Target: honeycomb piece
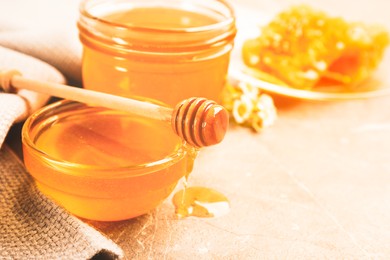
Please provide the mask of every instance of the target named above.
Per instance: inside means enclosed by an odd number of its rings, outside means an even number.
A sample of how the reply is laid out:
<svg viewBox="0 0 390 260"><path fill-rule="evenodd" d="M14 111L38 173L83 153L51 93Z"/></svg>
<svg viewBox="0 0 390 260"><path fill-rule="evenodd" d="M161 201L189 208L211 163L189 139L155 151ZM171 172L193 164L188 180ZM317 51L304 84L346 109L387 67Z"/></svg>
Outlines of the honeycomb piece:
<svg viewBox="0 0 390 260"><path fill-rule="evenodd" d="M257 38L245 40L242 51L244 63L249 67L269 74L281 80L291 87L303 89L310 89L324 81L331 81L348 86L356 85L368 77L376 69L382 58L389 41L389 36L384 28L377 26L371 26L360 23L349 23L339 17L331 17L321 11L315 10L308 6L300 5L291 8L278 14L269 24L261 28L261 35Z"/></svg>

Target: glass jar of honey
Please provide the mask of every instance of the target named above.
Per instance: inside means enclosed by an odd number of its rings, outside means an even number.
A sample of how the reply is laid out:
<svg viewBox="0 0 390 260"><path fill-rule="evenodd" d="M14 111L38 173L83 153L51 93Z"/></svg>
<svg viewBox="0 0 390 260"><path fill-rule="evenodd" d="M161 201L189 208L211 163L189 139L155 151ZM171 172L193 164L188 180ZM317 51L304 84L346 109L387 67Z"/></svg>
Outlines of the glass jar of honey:
<svg viewBox="0 0 390 260"><path fill-rule="evenodd" d="M80 39L83 45L83 55L82 68L83 86L86 88L127 97L158 100L173 107L180 101L193 96L205 97L219 102L222 89L225 85L230 54L236 33L235 19L232 7L223 0L84 0L80 7L80 17L78 23Z"/></svg>
<svg viewBox="0 0 390 260"><path fill-rule="evenodd" d="M114 221L132 218L146 213L153 209L169 196L181 178L187 176L191 172L196 155L196 150L183 142L172 130L169 124L160 120L156 120L104 108L91 106L77 102L64 100L51 104L36 112L27 119L22 130L23 155L25 166L34 179L41 192L75 215L89 219L103 221Z"/></svg>

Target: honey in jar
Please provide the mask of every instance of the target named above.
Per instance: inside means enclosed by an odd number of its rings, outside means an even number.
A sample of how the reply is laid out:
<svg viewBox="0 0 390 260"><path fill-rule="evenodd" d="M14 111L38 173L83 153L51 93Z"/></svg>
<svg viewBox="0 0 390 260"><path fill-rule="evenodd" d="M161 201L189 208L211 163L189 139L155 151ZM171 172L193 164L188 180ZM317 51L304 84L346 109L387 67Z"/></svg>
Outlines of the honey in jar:
<svg viewBox="0 0 390 260"><path fill-rule="evenodd" d="M32 115L25 123L22 132L24 161L27 169L34 178L38 187L43 193L74 214L87 219L109 221L128 219L148 212L160 204L173 190L180 179L191 172L196 154L196 150L186 145L172 130L170 125L166 122L133 115L123 112L92 106L70 101L61 101L48 106Z"/></svg>
<svg viewBox="0 0 390 260"><path fill-rule="evenodd" d="M78 25L81 41L84 47L82 65L83 86L86 88L128 97L158 100L172 106L185 99L194 96L204 97L220 102L222 89L225 85L230 53L236 32L235 21L232 9L225 1L207 0L190 1L176 0L142 0L108 0L96 2L87 0L81 4L81 13Z"/></svg>

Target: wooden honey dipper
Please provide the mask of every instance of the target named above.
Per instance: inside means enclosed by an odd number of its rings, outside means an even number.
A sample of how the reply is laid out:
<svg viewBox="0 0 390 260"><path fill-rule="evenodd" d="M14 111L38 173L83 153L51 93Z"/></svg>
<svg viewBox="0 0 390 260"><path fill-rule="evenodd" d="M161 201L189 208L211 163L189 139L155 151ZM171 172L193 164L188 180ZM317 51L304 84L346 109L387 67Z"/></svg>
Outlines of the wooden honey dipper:
<svg viewBox="0 0 390 260"><path fill-rule="evenodd" d="M162 120L170 122L175 133L189 144L195 147L201 147L213 145L222 141L227 130L229 118L228 113L225 108L213 101L202 98L198 98L194 97L181 101L174 109L157 105L150 103L128 98L66 85L29 79L22 77L21 73L14 70L4 71L0 73L0 86L7 92L17 93L17 89L25 89L61 98L77 101L83 103L100 106L116 110L124 111L154 119Z"/></svg>

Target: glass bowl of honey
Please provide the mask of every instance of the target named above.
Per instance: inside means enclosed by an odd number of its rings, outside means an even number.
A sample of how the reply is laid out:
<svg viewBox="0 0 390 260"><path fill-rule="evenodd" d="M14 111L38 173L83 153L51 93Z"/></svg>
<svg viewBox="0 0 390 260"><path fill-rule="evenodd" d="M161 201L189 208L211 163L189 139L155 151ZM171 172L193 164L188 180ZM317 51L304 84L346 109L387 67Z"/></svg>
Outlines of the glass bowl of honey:
<svg viewBox="0 0 390 260"><path fill-rule="evenodd" d="M159 205L173 190L179 180L191 172L195 157L195 150L175 135L168 123L105 108L91 106L73 101L63 100L49 105L36 112L27 119L22 130L23 155L26 168L34 179L40 191L73 214L83 218L101 221L114 221L132 218L147 213Z"/></svg>
<svg viewBox="0 0 390 260"><path fill-rule="evenodd" d="M149 98L163 102L168 105L173 106L180 101L193 96L203 97L219 102L227 79L227 72L236 32L234 9L225 0L83 0L80 6L80 17L78 22L79 36L83 46L82 69L83 84L85 88L127 97Z"/></svg>

